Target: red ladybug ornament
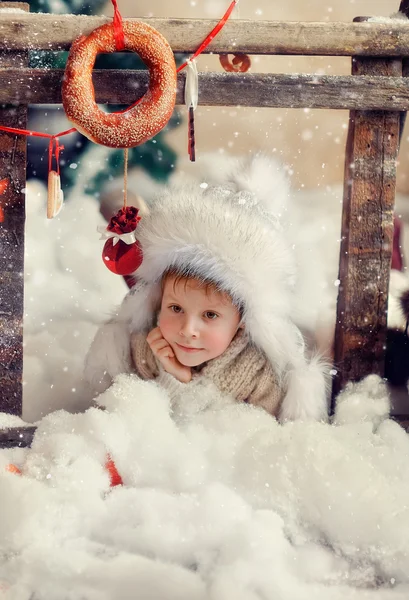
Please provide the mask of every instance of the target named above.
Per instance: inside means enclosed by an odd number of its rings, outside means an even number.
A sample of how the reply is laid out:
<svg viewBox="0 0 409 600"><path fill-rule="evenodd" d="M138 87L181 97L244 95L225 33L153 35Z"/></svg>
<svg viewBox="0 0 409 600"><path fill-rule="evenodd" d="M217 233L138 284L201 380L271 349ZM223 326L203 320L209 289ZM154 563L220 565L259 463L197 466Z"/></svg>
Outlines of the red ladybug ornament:
<svg viewBox="0 0 409 600"><path fill-rule="evenodd" d="M140 219L138 215L138 209L134 207L126 207L118 212L110 221L107 228L103 232L103 237L109 237L104 246L102 254L102 258L104 263L110 271L116 274L124 276L129 275L138 269L143 260L143 254L140 244L133 233L135 230Z"/></svg>

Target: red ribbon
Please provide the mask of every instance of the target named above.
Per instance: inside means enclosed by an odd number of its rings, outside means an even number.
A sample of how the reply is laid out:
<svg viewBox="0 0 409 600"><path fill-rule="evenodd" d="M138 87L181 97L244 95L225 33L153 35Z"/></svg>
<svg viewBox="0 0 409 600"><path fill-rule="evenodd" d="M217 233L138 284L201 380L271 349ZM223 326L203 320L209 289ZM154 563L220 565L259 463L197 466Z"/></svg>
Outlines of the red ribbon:
<svg viewBox="0 0 409 600"><path fill-rule="evenodd" d="M111 0L114 7L114 18L113 20L116 49L118 51L124 50L125 46L124 32L123 30L122 17L118 8L117 4L117 0Z"/></svg>
<svg viewBox="0 0 409 600"><path fill-rule="evenodd" d="M201 54L223 27L227 21L231 13L239 0L233 0L226 12L218 23L208 35L195 53L189 58L192 60ZM11 133L21 135L43 137L49 138L52 140L77 131L76 127L69 129L54 135L40 132L9 127L0 125L0 130ZM116 48L119 49L120 44L124 43L123 37L122 18L117 7L117 3L116 0L111 0L114 6L114 27L119 28L115 30L122 33L122 43L119 34L119 39L115 32ZM125 109L117 112L121 114L129 110L138 104L142 98L139 98L136 102ZM178 67L177 72L179 72L187 66L187 61ZM60 150L63 148L61 145Z"/></svg>
<svg viewBox="0 0 409 600"><path fill-rule="evenodd" d="M214 28L208 35L193 55L188 60L193 60L203 52L213 39L219 32L223 28L231 14L236 5L239 0L233 0L225 13L219 22ZM188 65L186 60L182 65L178 67L177 72L179 72Z"/></svg>
<svg viewBox="0 0 409 600"><path fill-rule="evenodd" d="M64 146L59 144L59 142L58 137L54 136L50 139L49 146L49 171L53 170L52 169L52 161L53 153L55 154L56 162L56 171L58 175L60 174L59 161L59 156L60 152L64 149ZM55 152L54 149L54 143L55 145Z"/></svg>

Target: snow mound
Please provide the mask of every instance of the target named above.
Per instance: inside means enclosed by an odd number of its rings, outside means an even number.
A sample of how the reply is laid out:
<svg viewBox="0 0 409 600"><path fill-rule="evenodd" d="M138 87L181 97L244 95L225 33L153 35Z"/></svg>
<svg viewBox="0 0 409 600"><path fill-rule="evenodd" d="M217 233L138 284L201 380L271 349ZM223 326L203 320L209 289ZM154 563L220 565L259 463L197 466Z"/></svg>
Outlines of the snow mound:
<svg viewBox="0 0 409 600"><path fill-rule="evenodd" d="M97 231L97 226L106 223L99 212L99 206L96 200L79 193L71 195L58 216L52 220L46 220L46 187L38 181L32 180L27 183L27 204L25 263L24 370L23 417L29 421L34 421L52 410L63 408L70 410L83 410L91 404L92 392L87 387L82 375L85 356L100 323L109 318L111 312L121 301L127 290L122 278L110 273L103 263L101 256L103 244Z"/></svg>
<svg viewBox="0 0 409 600"><path fill-rule="evenodd" d="M122 375L97 401L105 409L91 408L81 415L58 410L40 420L31 450L0 450L0 495L2 503L0 526L0 589L7 590L11 598L113 600L138 599L185 600L273 600L383 599L409 597L409 470L409 437L398 424L388 419L388 400L383 383L375 375L343 392L335 424L293 422L281 425L260 409L212 396L212 389L198 388L195 395L172 407L166 393L153 382L142 382L136 376ZM113 459L125 485L111 488L105 464L108 455ZM23 477L6 471L3 466L14 460L23 472ZM375 406L368 420L357 407L358 403Z"/></svg>

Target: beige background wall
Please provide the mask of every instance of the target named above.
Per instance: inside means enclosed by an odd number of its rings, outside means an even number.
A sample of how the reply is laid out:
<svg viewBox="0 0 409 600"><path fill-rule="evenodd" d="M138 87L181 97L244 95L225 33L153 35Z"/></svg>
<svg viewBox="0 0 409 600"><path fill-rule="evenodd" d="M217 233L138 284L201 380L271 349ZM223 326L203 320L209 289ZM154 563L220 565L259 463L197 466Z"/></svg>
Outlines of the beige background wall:
<svg viewBox="0 0 409 600"><path fill-rule="evenodd" d="M271 109L203 107L196 110L196 131L197 153L208 151L230 152L236 154L259 148L277 152L290 167L295 187L315 188L329 185L341 181L343 176L343 159L348 115L346 111ZM399 8L399 0L290 0L279 2L271 0L240 0L238 14L239 18L293 21L350 21L356 16L368 15L389 16ZM230 0L120 0L121 13L125 17L148 17L219 18L229 5ZM261 57L253 56L251 69L255 72L291 72L333 74L348 74L350 70L350 59L333 57ZM402 144L398 174L398 191L409 193L408 165L409 161L409 123ZM186 153L186 128L184 124L168 136L169 141L182 155ZM198 70L221 70L217 56L202 55L198 62ZM112 6L109 0L103 14L112 15Z"/></svg>

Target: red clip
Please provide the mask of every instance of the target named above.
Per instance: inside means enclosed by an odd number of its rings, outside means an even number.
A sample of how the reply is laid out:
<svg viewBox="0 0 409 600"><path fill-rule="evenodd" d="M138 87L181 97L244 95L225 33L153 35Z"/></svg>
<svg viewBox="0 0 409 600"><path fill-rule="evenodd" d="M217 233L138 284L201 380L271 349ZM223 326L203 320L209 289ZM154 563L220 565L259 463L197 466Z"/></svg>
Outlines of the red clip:
<svg viewBox="0 0 409 600"><path fill-rule="evenodd" d="M123 481L118 471L114 462L110 456L108 454L108 458L105 467L107 470L109 474L110 478L110 483L111 487L114 487L119 485L123 485Z"/></svg>

